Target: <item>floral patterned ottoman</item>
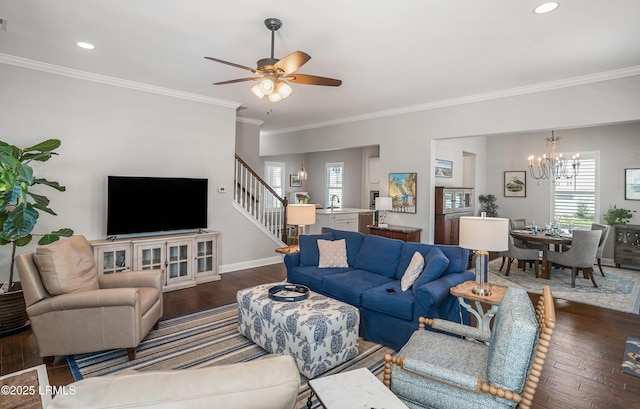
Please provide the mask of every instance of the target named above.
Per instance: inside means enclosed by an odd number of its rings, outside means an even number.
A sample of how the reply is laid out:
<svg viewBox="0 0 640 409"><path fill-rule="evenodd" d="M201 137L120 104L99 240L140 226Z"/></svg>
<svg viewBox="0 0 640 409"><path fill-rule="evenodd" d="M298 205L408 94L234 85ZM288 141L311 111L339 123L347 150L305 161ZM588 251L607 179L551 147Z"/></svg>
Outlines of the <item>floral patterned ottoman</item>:
<svg viewBox="0 0 640 409"><path fill-rule="evenodd" d="M270 299L268 295L269 288L282 283L271 283L241 290L237 292L238 310L238 330L245 336L271 353L292 355L295 359L300 372L308 378L312 378L358 355L359 312L357 308L311 291L307 299L297 302L281 302Z"/></svg>

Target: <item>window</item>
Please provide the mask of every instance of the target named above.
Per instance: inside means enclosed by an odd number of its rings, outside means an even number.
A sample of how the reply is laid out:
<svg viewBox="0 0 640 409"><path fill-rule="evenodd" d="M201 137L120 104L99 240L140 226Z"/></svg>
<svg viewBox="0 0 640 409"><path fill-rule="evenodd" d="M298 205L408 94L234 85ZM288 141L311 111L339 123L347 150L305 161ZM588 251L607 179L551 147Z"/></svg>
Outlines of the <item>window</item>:
<svg viewBox="0 0 640 409"><path fill-rule="evenodd" d="M342 207L343 195L343 177L344 163L326 163L325 180L325 208L330 208L331 204L331 199L335 194L339 200L334 200L334 207Z"/></svg>
<svg viewBox="0 0 640 409"><path fill-rule="evenodd" d="M589 226L594 222L598 207L596 201L596 181L597 163L595 154L585 154L583 157L581 154L579 172L574 183L567 183L566 180L559 180L553 187L553 198L554 202L553 211L554 220L556 220L564 225Z"/></svg>
<svg viewBox="0 0 640 409"><path fill-rule="evenodd" d="M266 183L282 198L284 194L285 182L285 162L274 162L266 161L265 163L264 178ZM271 208L279 206L277 199L267 194L267 201L266 205Z"/></svg>

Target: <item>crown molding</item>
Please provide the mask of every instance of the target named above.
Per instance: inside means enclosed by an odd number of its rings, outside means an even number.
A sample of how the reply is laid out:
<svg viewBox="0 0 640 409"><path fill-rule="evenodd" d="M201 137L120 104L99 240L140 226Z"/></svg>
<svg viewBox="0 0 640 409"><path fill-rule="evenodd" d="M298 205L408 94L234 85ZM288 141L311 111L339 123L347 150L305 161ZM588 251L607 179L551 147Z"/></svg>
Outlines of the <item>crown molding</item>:
<svg viewBox="0 0 640 409"><path fill-rule="evenodd" d="M254 119L245 117L238 117L237 115L236 120L236 122L239 122L248 124L261 126L264 122L263 120Z"/></svg>
<svg viewBox="0 0 640 409"><path fill-rule="evenodd" d="M385 117L430 110L453 106L498 99L547 91L594 83L633 76L640 75L640 65L599 73L566 79L519 87L446 100L438 101L431 103L411 106L395 109L376 112L296 127L289 128L272 131L262 132L260 136L270 136L349 123Z"/></svg>
<svg viewBox="0 0 640 409"><path fill-rule="evenodd" d="M23 58L7 54L0 53L0 63L3 63L54 74L84 80L125 88L156 94L198 102L230 108L236 109L242 104L225 100L175 90L138 82L126 80L108 76L73 69Z"/></svg>

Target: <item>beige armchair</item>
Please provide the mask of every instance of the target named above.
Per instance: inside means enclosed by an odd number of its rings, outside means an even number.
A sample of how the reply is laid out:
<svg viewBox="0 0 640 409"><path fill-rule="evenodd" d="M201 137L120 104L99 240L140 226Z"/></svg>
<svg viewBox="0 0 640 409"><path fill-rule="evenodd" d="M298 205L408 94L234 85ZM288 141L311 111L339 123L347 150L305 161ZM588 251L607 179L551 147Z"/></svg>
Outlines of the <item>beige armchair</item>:
<svg viewBox="0 0 640 409"><path fill-rule="evenodd" d="M51 363L55 355L68 355L113 349L126 348L130 360L135 359L135 348L161 317L163 312L162 270L133 271L107 275L98 275L90 244L83 236L75 236L44 246L40 246L33 252L21 254L16 257L17 270L21 281L29 318L38 344L40 355L46 363Z"/></svg>

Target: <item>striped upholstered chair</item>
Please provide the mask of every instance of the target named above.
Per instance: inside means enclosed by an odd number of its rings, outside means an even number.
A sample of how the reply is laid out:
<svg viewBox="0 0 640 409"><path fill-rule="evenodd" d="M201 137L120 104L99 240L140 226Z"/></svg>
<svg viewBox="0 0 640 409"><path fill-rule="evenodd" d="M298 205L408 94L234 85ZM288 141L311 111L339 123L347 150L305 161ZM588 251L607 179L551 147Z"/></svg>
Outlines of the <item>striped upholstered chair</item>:
<svg viewBox="0 0 640 409"><path fill-rule="evenodd" d="M539 380L555 325L555 309L550 287L545 287L535 310L525 290L510 288L501 301L491 332L438 319L421 319L421 328L417 330L396 356L386 355L384 382L409 408L444 408L448 409L483 408L530 408ZM425 323L435 329L466 337L466 339L437 332L424 330Z"/></svg>

